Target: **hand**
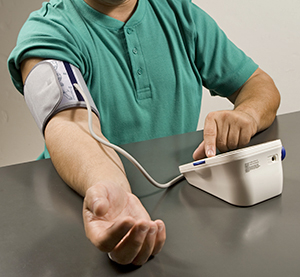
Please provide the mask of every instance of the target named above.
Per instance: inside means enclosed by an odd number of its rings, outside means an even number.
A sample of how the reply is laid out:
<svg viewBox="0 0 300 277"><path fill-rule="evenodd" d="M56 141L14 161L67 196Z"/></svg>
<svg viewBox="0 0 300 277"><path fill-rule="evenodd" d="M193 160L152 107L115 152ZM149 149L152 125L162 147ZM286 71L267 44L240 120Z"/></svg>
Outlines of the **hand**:
<svg viewBox="0 0 300 277"><path fill-rule="evenodd" d="M83 216L86 234L93 244L102 251L109 253L111 259L120 264L128 264L141 265L148 261L150 256L155 255L160 252L164 244L166 237L165 224L160 220L152 221L144 208L138 198L131 193L126 191L119 186L113 183L105 182L105 183L93 186L87 190L83 207Z"/></svg>
<svg viewBox="0 0 300 277"><path fill-rule="evenodd" d="M231 111L219 111L213 112L208 114L205 121L203 136L204 136L204 140L195 151L193 155L194 160L198 160L207 157L211 157L215 156L216 152L216 148L223 152L241 147L242 147L248 144L252 136L256 133L258 129L258 125L254 118L250 115L242 111L233 110Z"/></svg>

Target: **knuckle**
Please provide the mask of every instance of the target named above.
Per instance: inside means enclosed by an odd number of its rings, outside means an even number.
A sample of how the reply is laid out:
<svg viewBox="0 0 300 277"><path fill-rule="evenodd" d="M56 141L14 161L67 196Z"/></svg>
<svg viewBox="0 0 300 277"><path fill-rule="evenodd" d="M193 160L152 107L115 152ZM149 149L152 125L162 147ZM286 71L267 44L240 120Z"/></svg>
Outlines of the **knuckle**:
<svg viewBox="0 0 300 277"><path fill-rule="evenodd" d="M246 137L241 137L239 142L238 147L242 147L246 145L250 142L251 136L244 136Z"/></svg>
<svg viewBox="0 0 300 277"><path fill-rule="evenodd" d="M134 259L134 258L135 257L131 258L127 255L122 255L118 257L115 257L116 262L120 264L121 265L127 265L132 263Z"/></svg>
<svg viewBox="0 0 300 277"><path fill-rule="evenodd" d="M211 112L210 114L208 114L205 120L204 131L204 132L208 133L210 132L215 133L215 126L216 122L215 117Z"/></svg>
<svg viewBox="0 0 300 277"><path fill-rule="evenodd" d="M134 249L139 249L142 245L143 244L143 240L142 240L139 238L135 238L133 239L132 239L131 243L131 247Z"/></svg>
<svg viewBox="0 0 300 277"><path fill-rule="evenodd" d="M218 112L212 111L214 112L209 112L206 117L206 120L211 121L209 120L214 120L216 116L216 113Z"/></svg>
<svg viewBox="0 0 300 277"><path fill-rule="evenodd" d="M204 136L207 137L214 137L216 134L215 130L213 129L215 128L207 127L204 131Z"/></svg>
<svg viewBox="0 0 300 277"><path fill-rule="evenodd" d="M149 256L146 260L145 258L143 259L137 259L132 262L133 265L137 266L141 266L147 262L149 258Z"/></svg>
<svg viewBox="0 0 300 277"><path fill-rule="evenodd" d="M228 141L227 145L228 147L228 149L233 150L237 148L238 147L238 143L233 141Z"/></svg>
<svg viewBox="0 0 300 277"><path fill-rule="evenodd" d="M95 245L100 251L105 252L107 253L112 251L114 246L113 246L107 241L105 239L98 235L99 236L87 236L91 243Z"/></svg>
<svg viewBox="0 0 300 277"><path fill-rule="evenodd" d="M162 250L164 244L165 244L166 237L161 237L163 238L158 239L156 243L156 251L155 255L156 254L161 251L161 248Z"/></svg>
<svg viewBox="0 0 300 277"><path fill-rule="evenodd" d="M227 121L234 118L233 116L234 114L230 111L223 111L221 114L221 120L226 122Z"/></svg>
<svg viewBox="0 0 300 277"><path fill-rule="evenodd" d="M225 147L227 144L225 139L221 137L218 137L216 140L217 147Z"/></svg>
<svg viewBox="0 0 300 277"><path fill-rule="evenodd" d="M92 242L97 248L103 252L107 252L105 253L111 252L112 248L108 243L96 241L94 243L92 240Z"/></svg>
<svg viewBox="0 0 300 277"><path fill-rule="evenodd" d="M217 145L216 145L218 149L222 152L224 152L228 151L228 149L227 144L222 141L223 142L218 142Z"/></svg>
<svg viewBox="0 0 300 277"><path fill-rule="evenodd" d="M250 129L251 127L251 122L247 119L243 118L245 119L241 119L239 122L239 126L244 129Z"/></svg>

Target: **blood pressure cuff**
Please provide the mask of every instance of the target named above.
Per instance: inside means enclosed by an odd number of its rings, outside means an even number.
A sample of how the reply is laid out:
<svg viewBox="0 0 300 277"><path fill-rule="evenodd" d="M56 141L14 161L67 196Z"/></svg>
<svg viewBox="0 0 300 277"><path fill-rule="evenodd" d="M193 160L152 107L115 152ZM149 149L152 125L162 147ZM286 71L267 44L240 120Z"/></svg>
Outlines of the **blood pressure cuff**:
<svg viewBox="0 0 300 277"><path fill-rule="evenodd" d="M93 112L100 118L99 113L96 107L84 80L81 73L78 68L66 62L55 60L44 60L36 65L29 74L24 85L24 94L25 100L42 134L44 134L45 127L52 116L59 112L71 108L80 107L87 108L82 95L72 86L76 83L82 88L88 98L90 104Z"/></svg>

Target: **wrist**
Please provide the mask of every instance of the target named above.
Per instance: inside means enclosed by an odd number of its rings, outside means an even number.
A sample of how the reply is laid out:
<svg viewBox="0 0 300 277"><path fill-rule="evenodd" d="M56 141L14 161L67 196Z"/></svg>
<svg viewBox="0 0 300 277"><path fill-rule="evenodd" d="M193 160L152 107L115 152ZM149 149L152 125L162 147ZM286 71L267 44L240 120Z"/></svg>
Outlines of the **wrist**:
<svg viewBox="0 0 300 277"><path fill-rule="evenodd" d="M91 188L101 187L107 190L108 191L112 188L120 190L122 190L127 193L132 193L130 186L127 180L120 180L114 181L116 180L110 180L103 179L96 181L91 185L87 188L87 190Z"/></svg>
<svg viewBox="0 0 300 277"><path fill-rule="evenodd" d="M239 106L234 109L234 110L247 116L249 120L249 122L252 122L253 135L260 131L261 131L260 125L260 117L257 113L256 110L250 107L241 107Z"/></svg>

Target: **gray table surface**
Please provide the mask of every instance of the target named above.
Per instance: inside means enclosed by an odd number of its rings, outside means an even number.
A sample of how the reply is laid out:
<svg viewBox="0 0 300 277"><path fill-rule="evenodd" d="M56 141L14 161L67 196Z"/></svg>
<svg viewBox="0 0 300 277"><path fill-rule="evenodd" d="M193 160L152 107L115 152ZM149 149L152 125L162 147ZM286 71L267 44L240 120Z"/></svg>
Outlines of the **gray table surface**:
<svg viewBox="0 0 300 277"><path fill-rule="evenodd" d="M300 155L299 145L300 137L300 112L278 116L270 128L254 137L250 144L254 144L280 138L287 151L287 156L283 163L284 177L284 189L282 195L252 207L245 208L235 207L189 185L185 180L167 190L160 190L149 184L144 178L131 164L124 160L125 167L134 192L141 200L153 218L162 218L167 226L167 240L162 252L142 267L120 266L110 261L105 254L97 250L85 237L81 215L82 198L64 184L56 172L50 160L45 160L0 168L0 276L123 276L244 276L300 276L300 171L298 159ZM158 181L164 182L178 174L178 166L192 161L191 154L202 139L202 131L192 133L126 145L123 147L134 155Z"/></svg>

